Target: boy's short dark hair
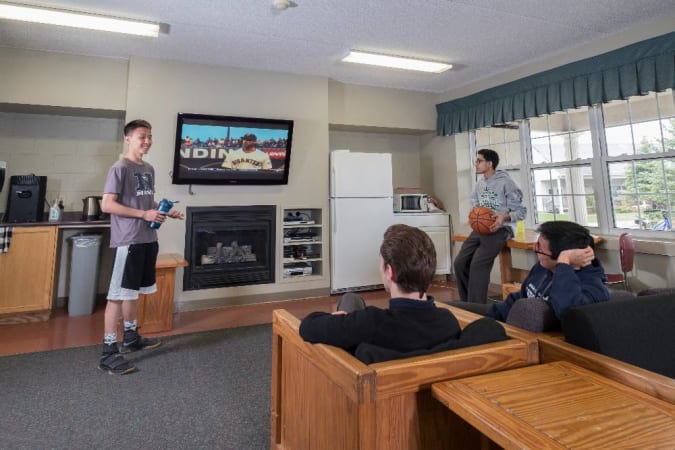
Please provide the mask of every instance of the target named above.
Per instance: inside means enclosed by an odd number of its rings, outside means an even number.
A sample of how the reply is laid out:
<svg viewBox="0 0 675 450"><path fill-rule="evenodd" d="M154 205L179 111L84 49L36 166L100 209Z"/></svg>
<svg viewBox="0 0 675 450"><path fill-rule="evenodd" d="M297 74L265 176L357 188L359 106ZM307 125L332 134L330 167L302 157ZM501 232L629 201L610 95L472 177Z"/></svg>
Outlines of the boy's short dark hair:
<svg viewBox="0 0 675 450"><path fill-rule="evenodd" d="M594 240L588 229L576 223L567 221L552 221L543 223L539 226L537 231L549 242L550 249L553 259L557 259L559 255L563 250L572 249L582 249L589 246L594 249L595 245Z"/></svg>
<svg viewBox="0 0 675 450"><path fill-rule="evenodd" d="M483 156L486 161L490 161L492 163L492 167L495 171L500 161L500 160L497 152L491 149L485 148L477 150L477 153Z"/></svg>
<svg viewBox="0 0 675 450"><path fill-rule="evenodd" d="M391 266L393 273L393 279L404 293L419 292L421 296L428 290L436 271L436 254L433 242L425 232L417 228L401 224L393 224L385 231L383 241L380 247L380 252L385 264Z"/></svg>
<svg viewBox="0 0 675 450"><path fill-rule="evenodd" d="M139 119L131 121L125 125L124 130L124 136L130 135L135 129L140 128L146 128L150 130L152 129L151 124L145 120Z"/></svg>

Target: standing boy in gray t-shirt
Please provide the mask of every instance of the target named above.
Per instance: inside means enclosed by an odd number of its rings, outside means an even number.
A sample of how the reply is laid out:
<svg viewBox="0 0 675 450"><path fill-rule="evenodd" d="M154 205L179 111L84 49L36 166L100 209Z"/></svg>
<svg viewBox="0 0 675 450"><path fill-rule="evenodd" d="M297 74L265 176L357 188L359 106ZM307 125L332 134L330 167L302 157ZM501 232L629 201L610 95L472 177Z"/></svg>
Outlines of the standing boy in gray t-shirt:
<svg viewBox="0 0 675 450"><path fill-rule="evenodd" d="M106 178L101 210L111 215L111 247L115 249L114 262L104 319L104 344L99 366L101 370L120 375L132 372L137 369L121 355L117 343L117 328L120 314L124 321L124 334L121 353L158 347L161 341L140 336L137 329L136 312L139 293L146 294L156 293L155 268L158 251L157 232L149 226L151 222L163 223L166 217L184 219L183 213L172 210L167 214L158 211L154 199L155 179L153 166L142 160L152 146L151 124L143 120L133 120L124 127L124 140L127 148L122 158L111 167Z"/></svg>

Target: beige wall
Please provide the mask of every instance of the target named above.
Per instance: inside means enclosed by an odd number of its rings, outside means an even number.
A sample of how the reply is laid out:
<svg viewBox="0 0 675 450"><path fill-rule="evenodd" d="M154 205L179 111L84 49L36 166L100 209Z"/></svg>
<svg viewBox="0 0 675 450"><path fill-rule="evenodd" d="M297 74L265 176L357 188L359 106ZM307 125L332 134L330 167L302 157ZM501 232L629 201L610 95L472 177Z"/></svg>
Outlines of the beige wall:
<svg viewBox="0 0 675 450"><path fill-rule="evenodd" d="M7 162L7 187L9 182L9 176L31 174L48 176L46 198L50 204L57 198L63 199L66 211L82 211L82 198L91 195L101 195L102 182L111 164L116 161L122 149L121 140L123 124L120 119L113 119L0 112L0 160ZM0 194L0 211L6 211L8 189L4 189Z"/></svg>
<svg viewBox="0 0 675 450"><path fill-rule="evenodd" d="M417 135L376 132L354 131L336 131L332 130L329 134L330 138L329 143L330 150L347 149L355 152L378 153L392 153L392 179L393 187L420 187L421 174L420 169L420 163L421 137Z"/></svg>
<svg viewBox="0 0 675 450"><path fill-rule="evenodd" d="M437 94L390 89L361 86L349 85L329 80L329 124L334 125L377 128L410 130L411 134L422 130L428 132L436 131L436 115L435 104L437 100Z"/></svg>
<svg viewBox="0 0 675 450"><path fill-rule="evenodd" d="M87 108L106 110L125 110L127 90L127 60L106 58L98 58L61 54L0 48L0 67L2 67L2 81L0 85L0 103Z"/></svg>

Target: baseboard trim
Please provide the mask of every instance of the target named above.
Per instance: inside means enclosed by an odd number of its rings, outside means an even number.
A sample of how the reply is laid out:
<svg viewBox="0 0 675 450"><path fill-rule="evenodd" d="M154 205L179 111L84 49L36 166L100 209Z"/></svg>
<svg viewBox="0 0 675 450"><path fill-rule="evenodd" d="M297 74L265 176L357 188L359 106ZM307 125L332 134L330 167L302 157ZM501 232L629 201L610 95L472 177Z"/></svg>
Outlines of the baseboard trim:
<svg viewBox="0 0 675 450"><path fill-rule="evenodd" d="M278 293L251 295L247 296L220 298L199 300L184 302L176 302L174 312L182 312L197 311L234 306L250 306L258 304L310 299L312 298L329 296L330 292L329 288L320 288L318 289L291 291Z"/></svg>

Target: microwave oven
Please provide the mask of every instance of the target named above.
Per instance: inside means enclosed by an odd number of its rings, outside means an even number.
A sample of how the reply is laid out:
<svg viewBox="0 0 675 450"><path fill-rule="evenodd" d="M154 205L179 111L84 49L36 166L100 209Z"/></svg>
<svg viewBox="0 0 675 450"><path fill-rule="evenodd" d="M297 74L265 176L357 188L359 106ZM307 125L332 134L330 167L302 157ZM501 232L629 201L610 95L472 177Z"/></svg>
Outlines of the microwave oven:
<svg viewBox="0 0 675 450"><path fill-rule="evenodd" d="M429 212L429 198L427 194L411 193L406 194L394 194L394 212Z"/></svg>

